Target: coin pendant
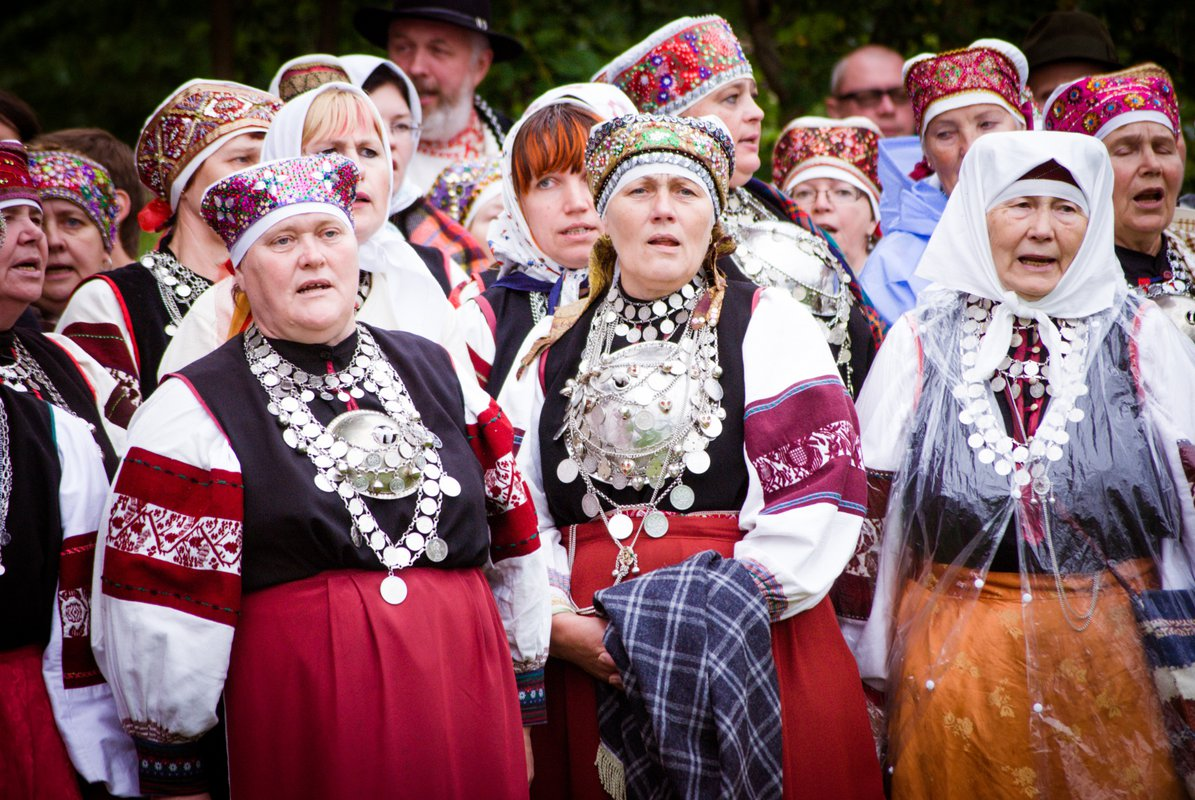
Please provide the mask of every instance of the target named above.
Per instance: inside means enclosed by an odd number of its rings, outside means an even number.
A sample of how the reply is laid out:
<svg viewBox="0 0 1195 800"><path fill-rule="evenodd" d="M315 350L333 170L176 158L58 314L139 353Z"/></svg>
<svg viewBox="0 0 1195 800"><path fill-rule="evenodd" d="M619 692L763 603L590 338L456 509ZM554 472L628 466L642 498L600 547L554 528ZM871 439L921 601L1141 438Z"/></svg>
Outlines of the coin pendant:
<svg viewBox="0 0 1195 800"><path fill-rule="evenodd" d="M458 481L454 478L448 475L443 475L440 481L440 489L445 496L452 497L456 497L460 495L461 491L461 487Z"/></svg>
<svg viewBox="0 0 1195 800"><path fill-rule="evenodd" d="M390 575L381 582L380 591L382 597L388 604L395 605L400 604L407 598L408 590L406 583L399 577L394 575Z"/></svg>
<svg viewBox="0 0 1195 800"><path fill-rule="evenodd" d="M426 546L425 553L428 559L433 562L441 562L447 557L448 551L448 545L441 539L437 537L428 540Z"/></svg>
<svg viewBox="0 0 1195 800"><path fill-rule="evenodd" d="M172 323L170 323L165 326L164 330L167 336L172 337L177 333L177 326Z"/></svg>
<svg viewBox="0 0 1195 800"><path fill-rule="evenodd" d="M659 511L653 511L644 518L643 524L643 528L648 535L653 538L658 538L663 536L667 533L669 526L669 522L665 514Z"/></svg>
<svg viewBox="0 0 1195 800"><path fill-rule="evenodd" d="M685 462L688 469L695 474L700 474L705 472L709 469L710 463L710 458L707 452L700 450L688 454L685 458Z"/></svg>
<svg viewBox="0 0 1195 800"><path fill-rule="evenodd" d="M682 484L678 484L670 493L669 498L670 502L674 509L681 511L685 511L692 507L695 499L695 494L691 488Z"/></svg>
<svg viewBox="0 0 1195 800"><path fill-rule="evenodd" d="M578 477L579 471L575 462L570 458L566 458L559 463L557 469L557 478L563 483L570 483Z"/></svg>
<svg viewBox="0 0 1195 800"><path fill-rule="evenodd" d="M596 493L592 492L587 492L582 499L582 511L590 518L596 517L600 512L600 502Z"/></svg>
<svg viewBox="0 0 1195 800"><path fill-rule="evenodd" d="M625 514L621 513L617 513L608 518L607 523L607 528L610 534L617 540L624 540L631 536L634 527L631 518Z"/></svg>

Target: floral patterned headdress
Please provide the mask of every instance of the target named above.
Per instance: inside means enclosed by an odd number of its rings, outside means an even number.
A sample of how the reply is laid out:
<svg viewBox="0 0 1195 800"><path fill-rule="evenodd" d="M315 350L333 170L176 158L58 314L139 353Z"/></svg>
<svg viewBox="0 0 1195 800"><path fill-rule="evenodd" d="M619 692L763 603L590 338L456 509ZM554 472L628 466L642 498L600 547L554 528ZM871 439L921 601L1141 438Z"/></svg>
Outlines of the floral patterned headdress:
<svg viewBox="0 0 1195 800"><path fill-rule="evenodd" d="M875 218L880 219L878 206L881 188L877 173L879 130L871 120L861 117L834 119L808 116L795 119L783 130L774 148L772 167L773 183L787 194L797 183L816 178L831 178L849 183L867 194Z"/></svg>
<svg viewBox="0 0 1195 800"><path fill-rule="evenodd" d="M947 111L978 104L994 104L1002 106L1015 118L1024 122L1026 129L1033 129L1032 95L1027 88L1028 64L1024 54L1014 45L1000 39L979 39L966 48L936 54L922 53L906 61L903 70L905 86L913 104L915 127L919 135L924 136L927 127L934 117Z"/></svg>
<svg viewBox="0 0 1195 800"><path fill-rule="evenodd" d="M1157 122L1167 127L1178 137L1181 128L1177 97L1169 72L1154 63L1148 63L1117 72L1086 77L1056 88L1044 105L1043 124L1044 129L1088 134L1102 139L1117 128L1139 121Z"/></svg>
<svg viewBox="0 0 1195 800"><path fill-rule="evenodd" d="M111 253L116 235L118 210L114 185L108 172L102 165L87 157L73 152L33 150L30 154L30 173L42 200L57 199L66 200L78 206L99 230L106 251Z"/></svg>
<svg viewBox="0 0 1195 800"><path fill-rule="evenodd" d="M339 218L352 228L352 208L360 172L352 161L336 154L320 154L265 162L232 174L210 186L203 198L201 212L206 222L226 242L233 265L239 265L247 251L270 227L287 218L306 213L325 213Z"/></svg>
<svg viewBox="0 0 1195 800"><path fill-rule="evenodd" d="M0 140L0 209L21 205L28 205L39 209L43 206L30 172L28 153L24 145L16 140Z"/></svg>
<svg viewBox="0 0 1195 800"><path fill-rule="evenodd" d="M177 209L180 196L190 178L209 157L234 135L267 131L282 103L278 98L252 87L233 82L197 79L184 84L173 92L146 120L135 149L135 158L141 182L157 196L138 217L144 230L160 230Z"/></svg>
<svg viewBox="0 0 1195 800"><path fill-rule="evenodd" d="M478 210L492 197L501 196L502 188L501 162L497 157L492 159L472 160L451 164L442 171L428 192L427 197L432 204L466 227L472 222L473 213Z"/></svg>
<svg viewBox="0 0 1195 800"><path fill-rule="evenodd" d="M740 43L727 21L715 14L701 17L684 17L664 26L613 60L594 76L593 81L613 84L627 95L641 113L678 115L721 86L733 80L752 76L753 72Z"/></svg>
<svg viewBox="0 0 1195 800"><path fill-rule="evenodd" d="M622 180L635 168L648 165L657 166L663 171L685 170L706 189L712 200L716 219L725 203L734 162L734 145L724 125L714 117L685 118L645 114L616 117L595 127L591 132L585 158L588 179L598 213L604 217L607 205Z"/></svg>

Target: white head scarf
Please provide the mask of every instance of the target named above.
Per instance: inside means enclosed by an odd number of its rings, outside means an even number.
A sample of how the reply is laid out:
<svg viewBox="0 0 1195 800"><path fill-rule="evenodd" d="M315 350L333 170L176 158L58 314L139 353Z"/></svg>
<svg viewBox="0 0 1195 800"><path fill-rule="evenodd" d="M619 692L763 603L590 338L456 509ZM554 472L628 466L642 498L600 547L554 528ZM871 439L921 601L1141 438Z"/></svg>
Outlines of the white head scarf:
<svg viewBox="0 0 1195 800"><path fill-rule="evenodd" d="M406 73L392 61L370 55L354 54L339 57L339 61L349 76L352 83L359 88L380 68L389 69L406 87L405 98L409 106L413 124L416 128L412 137L414 149L418 147L423 117L422 107L416 87ZM407 208L423 194L417 185L411 181L405 168L402 182L394 191L391 197L390 216Z"/></svg>
<svg viewBox="0 0 1195 800"><path fill-rule="evenodd" d="M1113 242L1114 225L1112 199L1113 175L1107 151L1096 138L1072 133L1031 131L990 133L975 141L963 160L958 184L951 196L917 268L916 275L945 288L993 300L993 315L980 346L974 375L987 378L1006 354L1010 345L1014 317L1034 318L1044 344L1052 354L1059 354L1060 335L1051 318L1080 319L1114 306L1127 290ZM1035 167L1052 160L1068 170L1084 196L1089 214L1086 234L1067 271L1050 294L1036 301L1023 299L1000 282L992 255L985 214L1006 189Z"/></svg>
<svg viewBox="0 0 1195 800"><path fill-rule="evenodd" d="M387 220L367 241L359 243L359 264L363 271L388 275L386 284L391 294L390 301L394 309L410 308L409 298L402 295L411 285L411 281L426 283L423 279L434 282L427 267L399 230ZM350 84L331 82L297 96L283 106L266 136L263 146L263 161L302 155L302 131L309 111L315 99L324 92L339 90L354 94L364 99L381 137L382 152L389 156L388 132L376 107L363 90ZM427 322L434 329L438 329L440 309L428 306L425 311L436 318ZM392 189L393 172L386 169L388 197ZM423 330L415 321L408 330Z"/></svg>
<svg viewBox="0 0 1195 800"><path fill-rule="evenodd" d="M554 283L564 275L559 305L566 305L576 300L587 273L585 269L569 270L548 258L536 244L518 202L513 175L513 151L520 129L532 115L552 105L571 104L592 111L602 122L618 116L636 113L634 105L622 91L611 85L598 83L577 83L554 88L533 101L506 135L501 164L504 209L490 225L488 236L491 251L498 262L500 276L519 270L533 278Z"/></svg>

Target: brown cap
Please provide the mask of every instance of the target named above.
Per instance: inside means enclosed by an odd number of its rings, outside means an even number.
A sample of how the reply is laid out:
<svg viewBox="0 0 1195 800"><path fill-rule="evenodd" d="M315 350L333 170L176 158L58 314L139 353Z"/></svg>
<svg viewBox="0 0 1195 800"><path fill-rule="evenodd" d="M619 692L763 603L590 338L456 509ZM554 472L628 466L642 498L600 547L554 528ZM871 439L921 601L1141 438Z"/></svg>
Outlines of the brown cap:
<svg viewBox="0 0 1195 800"><path fill-rule="evenodd" d="M1079 11L1055 11L1042 16L1032 25L1023 42L1022 49L1027 58L1030 70L1059 61L1089 61L1104 65L1110 70L1121 67L1115 47L1107 27L1101 20L1090 14Z"/></svg>

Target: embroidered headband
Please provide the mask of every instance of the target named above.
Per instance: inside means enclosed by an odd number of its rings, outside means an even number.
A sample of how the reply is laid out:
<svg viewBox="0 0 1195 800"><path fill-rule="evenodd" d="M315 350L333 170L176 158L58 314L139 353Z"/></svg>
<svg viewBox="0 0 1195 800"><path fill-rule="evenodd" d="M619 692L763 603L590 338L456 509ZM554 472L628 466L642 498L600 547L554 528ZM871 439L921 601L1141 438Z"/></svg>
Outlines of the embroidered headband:
<svg viewBox="0 0 1195 800"><path fill-rule="evenodd" d="M687 118L642 114L622 116L600 124L591 131L585 157L587 176L599 215L604 217L607 205L622 177L636 167L646 164L666 164L688 170L695 180L704 185L713 202L715 216L719 216L727 198L728 186L734 163L734 145L724 125L714 117Z"/></svg>
<svg viewBox="0 0 1195 800"><path fill-rule="evenodd" d="M202 201L201 212L206 222L225 242L234 265L239 265L249 248L273 225L287 218L305 213L324 213L340 218L352 229L352 206L360 173L352 161L336 154L322 154L265 162L231 174L209 187Z"/></svg>
<svg viewBox="0 0 1195 800"><path fill-rule="evenodd" d="M106 251L111 253L116 235L118 211L114 186L107 170L97 162L80 154L62 151L33 151L29 155L30 174L42 200L59 199L68 201L79 207L99 230Z"/></svg>
<svg viewBox="0 0 1195 800"><path fill-rule="evenodd" d="M754 75L752 68L728 22L718 15L683 17L661 28L613 60L594 76L593 81L613 84L630 98L642 114L679 114L719 87L733 80Z"/></svg>
<svg viewBox="0 0 1195 800"><path fill-rule="evenodd" d="M795 119L782 131L773 151L772 172L773 184L788 194L798 182L820 177L842 180L865 192L872 206L875 219L879 218L878 206L881 189L877 169L879 139L883 136L871 120L861 117L834 119L808 116Z"/></svg>
<svg viewBox="0 0 1195 800"><path fill-rule="evenodd" d="M1166 70L1155 64L1148 63L1117 72L1081 78L1054 90L1044 107L1043 122L1044 129L1088 134L1102 139L1117 128L1139 121L1152 121L1166 126L1177 136L1181 128L1177 97L1171 78Z"/></svg>
<svg viewBox="0 0 1195 800"><path fill-rule="evenodd" d="M24 145L17 140L1 140L0 145L0 209L21 205L27 205L41 209L42 205L40 197L30 173L28 153Z"/></svg>
<svg viewBox="0 0 1195 800"><path fill-rule="evenodd" d="M269 93L278 97L284 102L288 102L296 96L329 82L351 83L350 77L337 57L324 54L312 54L298 57L283 64L274 75L269 88Z"/></svg>
<svg viewBox="0 0 1195 800"><path fill-rule="evenodd" d="M476 210L495 194L501 197L501 164L498 158L484 160L470 160L449 165L439 175L427 194L429 202L457 221L467 226Z"/></svg>
<svg viewBox="0 0 1195 800"><path fill-rule="evenodd" d="M254 88L233 82L196 79L182 85L151 114L144 126L134 151L140 180L162 201L169 204L169 214L178 209L178 200L189 179L206 159L211 155L232 135L266 131L282 104L278 98ZM158 207L158 216L167 210Z"/></svg>
<svg viewBox="0 0 1195 800"><path fill-rule="evenodd" d="M1027 129L1032 129L1033 111L1031 95L1026 87L1028 67L1024 54L1012 44L998 39L979 39L966 48L936 54L922 53L905 62L903 70L905 86L913 104L915 127L919 135L924 136L927 127L934 117L946 111L979 104L995 104L1003 106L1015 118L1024 122Z"/></svg>

